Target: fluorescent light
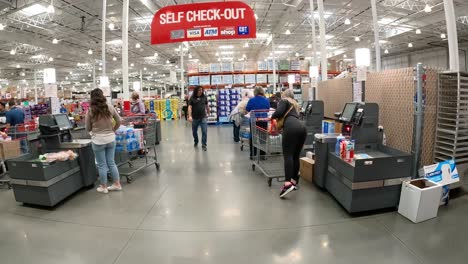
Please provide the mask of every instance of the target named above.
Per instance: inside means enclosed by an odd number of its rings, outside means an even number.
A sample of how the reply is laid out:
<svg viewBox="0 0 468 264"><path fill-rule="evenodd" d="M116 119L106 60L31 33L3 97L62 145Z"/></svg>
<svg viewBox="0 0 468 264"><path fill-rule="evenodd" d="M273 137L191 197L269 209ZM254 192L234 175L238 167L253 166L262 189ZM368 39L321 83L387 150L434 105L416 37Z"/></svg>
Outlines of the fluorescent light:
<svg viewBox="0 0 468 264"><path fill-rule="evenodd" d="M136 21L137 23L144 24L151 24L152 22L153 17L151 16L147 16L145 17L137 18Z"/></svg>
<svg viewBox="0 0 468 264"><path fill-rule="evenodd" d="M99 67L99 71L102 71L102 67Z"/></svg>
<svg viewBox="0 0 468 264"><path fill-rule="evenodd" d="M218 47L221 49L232 49L235 47L232 45L223 45Z"/></svg>
<svg viewBox="0 0 468 264"><path fill-rule="evenodd" d="M192 59L193 55L192 57L192 54L189 54L188 57L190 59Z"/></svg>
<svg viewBox="0 0 468 264"><path fill-rule="evenodd" d="M147 69L145 66L143 70L146 71Z"/></svg>
<svg viewBox="0 0 468 264"><path fill-rule="evenodd" d="M134 67L134 63L132 63L131 62L130 67Z"/></svg>
<svg viewBox="0 0 468 264"><path fill-rule="evenodd" d="M344 53L343 58L347 58L347 55L345 54Z"/></svg>
<svg viewBox="0 0 468 264"><path fill-rule="evenodd" d="M299 57L299 53L297 51L295 54L296 57Z"/></svg>
<svg viewBox="0 0 468 264"><path fill-rule="evenodd" d="M307 48L308 46L308 48L312 48L312 44L308 44Z"/></svg>
<svg viewBox="0 0 468 264"><path fill-rule="evenodd" d="M68 80L70 78L66 77L65 76L65 80Z"/></svg>
<svg viewBox="0 0 468 264"><path fill-rule="evenodd" d="M111 22L111 24L110 22L108 26L110 30L114 30L115 28L115 24Z"/></svg>
<svg viewBox="0 0 468 264"><path fill-rule="evenodd" d="M229 55L234 54L234 51L221 51L223 52L219 52L224 55Z"/></svg>
<svg viewBox="0 0 468 264"><path fill-rule="evenodd" d="M223 57L222 60L232 60L235 58L231 57Z"/></svg>
<svg viewBox="0 0 468 264"><path fill-rule="evenodd" d="M274 53L277 54L282 54L287 53L287 51L281 50L275 50Z"/></svg>
<svg viewBox="0 0 468 264"><path fill-rule="evenodd" d="M292 34L290 33L292 32L288 29L289 30L286 30L285 34L288 35Z"/></svg>
<svg viewBox="0 0 468 264"><path fill-rule="evenodd" d="M218 56L219 56L219 53L217 51L215 55Z"/></svg>
<svg viewBox="0 0 468 264"><path fill-rule="evenodd" d="M58 44L58 41L55 37L52 41L53 44Z"/></svg>
<svg viewBox="0 0 468 264"><path fill-rule="evenodd" d="M292 48L292 45L282 45L284 44L280 45L279 44L278 48L283 49L288 49Z"/></svg>
<svg viewBox="0 0 468 264"><path fill-rule="evenodd" d="M0 31L4 30L4 29L6 26L0 23Z"/></svg>
<svg viewBox="0 0 468 264"><path fill-rule="evenodd" d="M89 56L90 55L94 54L93 53L93 52L90 48L88 51Z"/></svg>
<svg viewBox="0 0 468 264"><path fill-rule="evenodd" d="M154 57L158 57L159 54L156 52L154 53Z"/></svg>
<svg viewBox="0 0 468 264"><path fill-rule="evenodd" d="M170 64L170 61L168 60L166 60L166 64Z"/></svg>
<svg viewBox="0 0 468 264"><path fill-rule="evenodd" d="M351 23L350 19L347 18L347 20L346 18L344 24L346 25L350 25Z"/></svg>
<svg viewBox="0 0 468 264"><path fill-rule="evenodd" d="M354 40L357 42L361 41L360 40L360 37L358 36L356 36Z"/></svg>
<svg viewBox="0 0 468 264"><path fill-rule="evenodd" d="M122 39L117 39L115 40L109 41L105 44L112 45L121 45L122 43Z"/></svg>
<svg viewBox="0 0 468 264"><path fill-rule="evenodd" d="M430 4L426 4L424 10L427 14L428 13L432 12L432 10L431 6L428 5Z"/></svg>
<svg viewBox="0 0 468 264"><path fill-rule="evenodd" d="M257 33L256 36L256 38L260 39L264 39L268 38L270 34L266 33Z"/></svg>
<svg viewBox="0 0 468 264"><path fill-rule="evenodd" d="M324 17L325 19L329 18L332 14L333 13L328 12L324 12ZM315 19L319 19L319 14L318 12L314 12L314 13L313 15ZM311 16L310 14L309 17Z"/></svg>
<svg viewBox="0 0 468 264"><path fill-rule="evenodd" d="M85 80L87 79L82 79L83 82L87 81Z"/></svg>
<svg viewBox="0 0 468 264"><path fill-rule="evenodd" d="M446 37L446 34L443 33L439 36L443 39L447 38Z"/></svg>
<svg viewBox="0 0 468 264"><path fill-rule="evenodd" d="M51 3L47 8L47 13L51 14L55 13L55 9L53 5Z"/></svg>
<svg viewBox="0 0 468 264"><path fill-rule="evenodd" d="M355 50L356 66L364 66L369 67L371 63L371 60L370 49L366 48L359 48Z"/></svg>
<svg viewBox="0 0 468 264"><path fill-rule="evenodd" d="M414 45L410 42L408 45L409 48L412 48L413 46Z"/></svg>
<svg viewBox="0 0 468 264"><path fill-rule="evenodd" d="M113 57L113 61L117 61L117 58L115 57Z"/></svg>
<svg viewBox="0 0 468 264"><path fill-rule="evenodd" d="M88 74L88 77L91 77L91 74Z"/></svg>
<svg viewBox="0 0 468 264"><path fill-rule="evenodd" d="M243 54L242 57L245 58L246 58L246 54Z"/></svg>
<svg viewBox="0 0 468 264"><path fill-rule="evenodd" d="M389 53L389 50L387 49L385 49L384 53L387 54Z"/></svg>
<svg viewBox="0 0 468 264"><path fill-rule="evenodd" d="M49 57L48 61L51 62L53 62L55 60L51 57Z"/></svg>
<svg viewBox="0 0 468 264"><path fill-rule="evenodd" d="M135 48L139 49L140 48L141 48L140 42L139 44L138 42L135 46Z"/></svg>
<svg viewBox="0 0 468 264"><path fill-rule="evenodd" d="M247 41L244 45L245 48L248 48L249 47L249 43ZM257 36L258 38L258 33Z"/></svg>
<svg viewBox="0 0 468 264"><path fill-rule="evenodd" d="M216 60L219 62L222 60L219 58Z"/></svg>
<svg viewBox="0 0 468 264"><path fill-rule="evenodd" d="M256 13L255 12L254 16L257 21L258 19L258 17Z"/></svg>
<svg viewBox="0 0 468 264"><path fill-rule="evenodd" d="M13 48L10 52L10 55L15 55L16 54L16 50L14 49Z"/></svg>
<svg viewBox="0 0 468 264"><path fill-rule="evenodd" d="M16 68L20 68L20 67L19 63L17 66L16 64Z"/></svg>
<svg viewBox="0 0 468 264"><path fill-rule="evenodd" d="M422 33L420 29L416 29L416 34L421 34Z"/></svg>
<svg viewBox="0 0 468 264"><path fill-rule="evenodd" d="M381 44L385 44L389 42L390 41L384 40L379 40L380 45Z"/></svg>
<svg viewBox="0 0 468 264"><path fill-rule="evenodd" d="M21 10L20 12L24 15L29 16L35 16L39 14L45 13L47 12L47 8L40 4L35 4Z"/></svg>

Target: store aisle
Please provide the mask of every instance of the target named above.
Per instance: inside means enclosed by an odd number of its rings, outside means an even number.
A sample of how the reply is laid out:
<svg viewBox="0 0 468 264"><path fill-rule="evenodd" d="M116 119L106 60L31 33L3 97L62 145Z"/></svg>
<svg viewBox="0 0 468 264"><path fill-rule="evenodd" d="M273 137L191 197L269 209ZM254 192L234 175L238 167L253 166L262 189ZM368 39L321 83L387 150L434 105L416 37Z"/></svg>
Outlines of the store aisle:
<svg viewBox="0 0 468 264"><path fill-rule="evenodd" d="M330 196L305 183L301 183L301 189L286 200L278 199L279 183L269 188L263 175L252 171L247 151L241 152L237 144L232 143L232 126L208 127L208 152L193 148L190 126L184 121L163 122L163 141L158 147L162 171L158 172L152 167L135 176L134 183L124 185L124 191L119 193L99 194L93 190L83 191L53 210L45 210L23 206L14 202L12 191L0 190L0 255L3 263L68 263L110 263L126 264L167 263L266 263L360 263L402 264L425 263L465 263L468 258L464 240L468 235L467 228L459 228L468 216L468 197L463 197L452 201L449 208L443 208L436 219L415 226L395 213L351 218Z"/></svg>

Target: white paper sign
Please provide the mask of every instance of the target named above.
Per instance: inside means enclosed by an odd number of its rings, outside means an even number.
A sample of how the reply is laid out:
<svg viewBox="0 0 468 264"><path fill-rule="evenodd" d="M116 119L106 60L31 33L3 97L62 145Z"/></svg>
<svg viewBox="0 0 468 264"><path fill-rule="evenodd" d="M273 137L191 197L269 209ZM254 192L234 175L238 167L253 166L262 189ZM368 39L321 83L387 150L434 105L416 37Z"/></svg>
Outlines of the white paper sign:
<svg viewBox="0 0 468 264"><path fill-rule="evenodd" d="M45 92L45 97L58 97L57 94L57 85L53 84L44 84Z"/></svg>
<svg viewBox="0 0 468 264"><path fill-rule="evenodd" d="M362 83L360 82L354 82L353 85L353 102L362 102Z"/></svg>
<svg viewBox="0 0 468 264"><path fill-rule="evenodd" d="M104 96L108 97L111 96L111 92L110 87L109 80L107 76L101 76L100 79L100 88L103 92Z"/></svg>
<svg viewBox="0 0 468 264"><path fill-rule="evenodd" d="M177 83L177 79L176 72L174 71L170 71L170 81L172 84L176 84Z"/></svg>
<svg viewBox="0 0 468 264"><path fill-rule="evenodd" d="M362 81L366 81L367 77L367 67L363 66L357 68L357 76L356 78L358 82Z"/></svg>
<svg viewBox="0 0 468 264"><path fill-rule="evenodd" d="M43 80L44 84L55 84L56 82L56 73L55 68L45 68L43 71Z"/></svg>

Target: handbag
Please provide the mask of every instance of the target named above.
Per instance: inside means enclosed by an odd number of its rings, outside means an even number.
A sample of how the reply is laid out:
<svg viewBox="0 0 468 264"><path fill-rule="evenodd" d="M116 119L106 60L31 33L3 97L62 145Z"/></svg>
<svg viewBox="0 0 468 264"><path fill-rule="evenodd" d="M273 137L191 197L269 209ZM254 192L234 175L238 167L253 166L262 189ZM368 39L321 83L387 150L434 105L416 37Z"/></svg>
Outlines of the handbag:
<svg viewBox="0 0 468 264"><path fill-rule="evenodd" d="M284 122L286 117L289 113L294 107L294 105L291 105L291 107L289 109L281 118L277 119L276 126L276 128L278 131L283 129L284 125Z"/></svg>

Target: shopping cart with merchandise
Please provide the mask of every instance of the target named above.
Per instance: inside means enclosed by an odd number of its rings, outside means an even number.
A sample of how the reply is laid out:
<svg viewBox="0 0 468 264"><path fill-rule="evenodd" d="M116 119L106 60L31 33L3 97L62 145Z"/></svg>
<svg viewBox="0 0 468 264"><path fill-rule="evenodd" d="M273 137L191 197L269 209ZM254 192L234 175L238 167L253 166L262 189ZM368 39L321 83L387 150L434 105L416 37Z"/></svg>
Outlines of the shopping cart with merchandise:
<svg viewBox="0 0 468 264"><path fill-rule="evenodd" d="M249 141L251 137L250 124L250 118L243 115L239 114L241 118L240 126L240 130L239 135L241 141L241 145L240 148L242 152L245 146L249 146Z"/></svg>
<svg viewBox="0 0 468 264"><path fill-rule="evenodd" d="M0 156L0 186L6 186L10 189L11 188L10 179L6 165L6 161L29 153L38 148L33 148L34 141L37 145L40 133L36 124L35 121L29 121L22 124L10 127L4 131L9 135L6 139L2 138L3 140L7 140L1 142L3 151Z"/></svg>
<svg viewBox="0 0 468 264"><path fill-rule="evenodd" d="M252 129L251 133L252 137L252 143L254 148L257 148L256 154L252 161L252 170L259 169L267 178L268 185L271 186L273 178L279 182L284 178L284 170L283 163L284 165L282 150L282 137L281 133L271 131L271 115L274 111L266 110L250 111L250 120Z"/></svg>
<svg viewBox="0 0 468 264"><path fill-rule="evenodd" d="M156 147L156 117L153 113L148 115L135 115L122 117L122 125L116 132L116 162L120 170L120 175L126 178L128 183L133 182L133 174L150 166L155 165L157 170L159 171L160 167L157 156Z"/></svg>

